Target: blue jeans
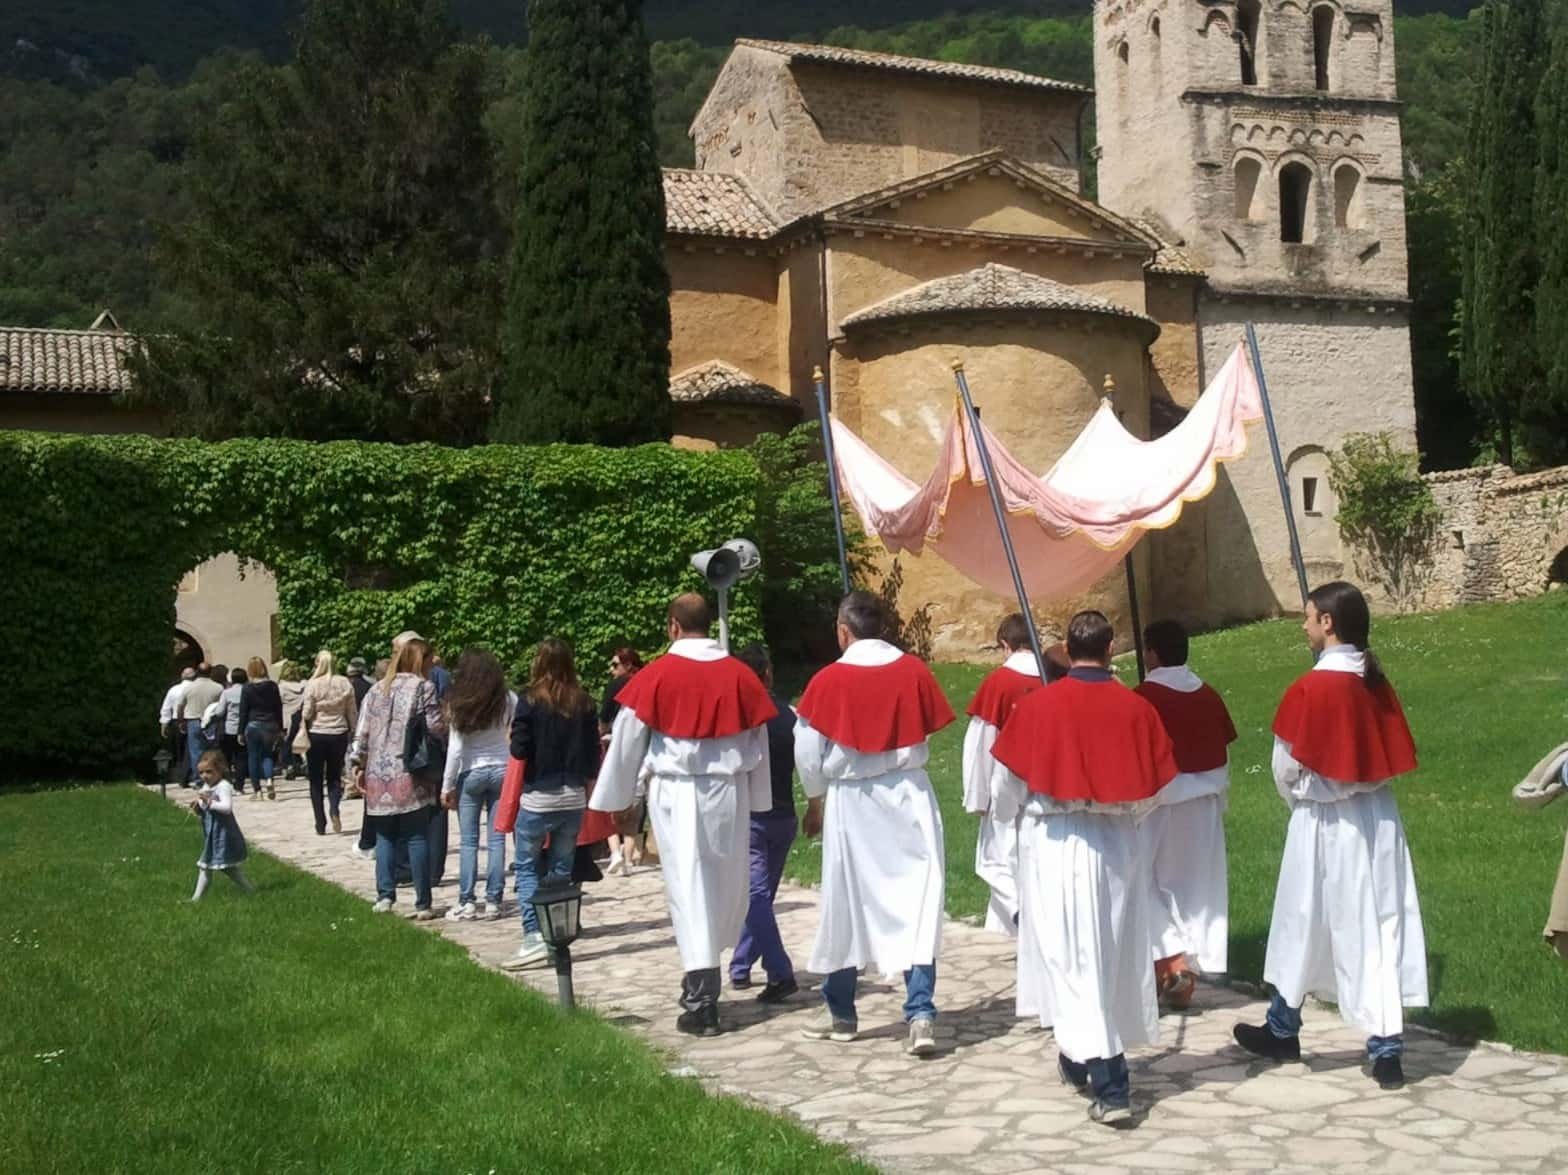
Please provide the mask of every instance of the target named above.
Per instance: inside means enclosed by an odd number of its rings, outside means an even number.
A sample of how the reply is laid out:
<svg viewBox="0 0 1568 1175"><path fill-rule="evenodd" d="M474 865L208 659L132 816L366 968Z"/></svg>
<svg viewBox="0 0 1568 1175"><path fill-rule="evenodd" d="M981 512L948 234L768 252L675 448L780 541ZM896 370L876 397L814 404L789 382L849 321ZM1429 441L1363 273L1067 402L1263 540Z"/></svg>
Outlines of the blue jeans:
<svg viewBox="0 0 1568 1175"><path fill-rule="evenodd" d="M243 734L248 764L248 777L259 792L263 780L270 780L274 777L275 761L275 747L279 729L272 724L252 721L246 724Z"/></svg>
<svg viewBox="0 0 1568 1175"><path fill-rule="evenodd" d="M411 871L416 910L429 908L432 902L429 847L429 829L434 807L429 806L410 812L377 816L375 829L376 879L378 898L396 901L395 863L400 849L406 852Z"/></svg>
<svg viewBox="0 0 1568 1175"><path fill-rule="evenodd" d="M1128 1106L1130 1099L1130 1077L1124 1053L1111 1058L1096 1058L1083 1063L1073 1061L1061 1053L1062 1067L1075 1083L1088 1082L1093 1095L1098 1100L1110 1106Z"/></svg>
<svg viewBox="0 0 1568 1175"><path fill-rule="evenodd" d="M199 720L187 720L186 733L188 764L188 779L194 783L199 779L198 762L200 757L210 746L204 734Z"/></svg>
<svg viewBox="0 0 1568 1175"><path fill-rule="evenodd" d="M918 964L904 973L906 999L903 1009L905 1021L935 1018L934 990L936 979L936 966L932 964ZM858 1025L855 1003L857 971L851 966L831 973L825 979L821 988L824 999L834 1019Z"/></svg>
<svg viewBox="0 0 1568 1175"><path fill-rule="evenodd" d="M583 809L551 812L519 811L514 836L516 891L524 932L533 933L539 929L532 899L540 883L538 860L545 837L549 835L550 845L543 881L569 881L573 868L577 835L583 816Z"/></svg>
<svg viewBox="0 0 1568 1175"><path fill-rule="evenodd" d="M1299 1036L1302 1023L1300 1009L1290 1007L1276 991L1272 996L1266 1019L1267 1027L1276 1038L1285 1038ZM1370 1036L1366 1041L1366 1052L1369 1059L1374 1061L1384 1057L1398 1057L1405 1051L1402 1033L1386 1037Z"/></svg>
<svg viewBox="0 0 1568 1175"><path fill-rule="evenodd" d="M773 905L790 847L796 835L797 823L793 812L780 815L757 814L750 818L749 903L744 926L730 964L731 978L739 980L748 979L754 962L760 959L770 984L794 980L793 964L782 943Z"/></svg>
<svg viewBox="0 0 1568 1175"><path fill-rule="evenodd" d="M494 829L495 807L500 797L505 768L498 766L487 766L464 770L456 780L459 794L460 853L459 904L473 902L476 882L481 809L487 817L488 844L486 901L495 907L503 900L505 881L505 834Z"/></svg>

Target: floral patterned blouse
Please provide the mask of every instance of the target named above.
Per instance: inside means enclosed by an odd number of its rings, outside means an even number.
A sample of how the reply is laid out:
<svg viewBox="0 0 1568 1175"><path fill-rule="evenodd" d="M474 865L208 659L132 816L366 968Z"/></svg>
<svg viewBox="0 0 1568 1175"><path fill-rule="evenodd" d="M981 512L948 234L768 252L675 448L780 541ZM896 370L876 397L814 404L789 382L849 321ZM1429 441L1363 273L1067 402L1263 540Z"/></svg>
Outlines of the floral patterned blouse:
<svg viewBox="0 0 1568 1175"><path fill-rule="evenodd" d="M440 776L417 783L403 767L403 753L406 730L416 707L422 710L430 732L444 736L447 727L432 683L412 673L400 673L392 680L390 693L381 682L367 692L360 707L352 757L364 763L363 788L367 815L382 816L414 811L438 803Z"/></svg>

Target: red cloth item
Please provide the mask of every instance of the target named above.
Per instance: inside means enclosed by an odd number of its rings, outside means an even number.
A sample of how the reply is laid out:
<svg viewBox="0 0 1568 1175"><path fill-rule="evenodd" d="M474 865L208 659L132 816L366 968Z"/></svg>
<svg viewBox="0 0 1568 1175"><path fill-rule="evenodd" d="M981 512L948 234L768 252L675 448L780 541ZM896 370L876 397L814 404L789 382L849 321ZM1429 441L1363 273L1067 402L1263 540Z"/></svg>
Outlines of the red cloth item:
<svg viewBox="0 0 1568 1175"><path fill-rule="evenodd" d="M1154 706L1115 680L1096 682L1070 677L1028 694L1019 703L993 746L993 756L1026 782L1029 790L1062 801L1088 801L1098 804L1121 804L1149 799L1179 773L1172 743Z"/></svg>
<svg viewBox="0 0 1568 1175"><path fill-rule="evenodd" d="M1194 691L1183 692L1155 682L1146 681L1135 688L1135 692L1151 703L1158 712L1174 746L1177 767L1186 774L1212 770L1225 766L1228 760L1228 747L1238 736L1225 703L1218 692L1205 683Z"/></svg>
<svg viewBox="0 0 1568 1175"><path fill-rule="evenodd" d="M795 711L815 730L840 745L865 753L885 752L920 743L956 719L954 713L929 668L920 659L906 653L887 665L863 666L836 662L819 671L810 681Z"/></svg>
<svg viewBox="0 0 1568 1175"><path fill-rule="evenodd" d="M493 827L497 832L510 833L514 831L519 810L527 761L509 757L503 780L501 794L493 816Z"/></svg>
<svg viewBox="0 0 1568 1175"><path fill-rule="evenodd" d="M617 832L614 813L586 809L583 814L577 837L577 845L586 845L606 840Z"/></svg>
<svg viewBox="0 0 1568 1175"><path fill-rule="evenodd" d="M729 737L762 725L778 713L756 673L733 656L705 662L667 653L637 672L620 691L615 700L624 707L631 708L645 725L669 737L697 739Z"/></svg>
<svg viewBox="0 0 1568 1175"><path fill-rule="evenodd" d="M1388 681L1371 690L1359 674L1327 670L1307 672L1287 689L1274 718L1273 733L1289 745L1292 757L1327 780L1343 783L1379 783L1417 768L1416 746L1398 698Z"/></svg>
<svg viewBox="0 0 1568 1175"><path fill-rule="evenodd" d="M1036 675L1025 674L1003 666L990 673L982 682L967 709L968 714L1000 729L1011 714L1017 703L1027 694L1042 687L1041 679Z"/></svg>

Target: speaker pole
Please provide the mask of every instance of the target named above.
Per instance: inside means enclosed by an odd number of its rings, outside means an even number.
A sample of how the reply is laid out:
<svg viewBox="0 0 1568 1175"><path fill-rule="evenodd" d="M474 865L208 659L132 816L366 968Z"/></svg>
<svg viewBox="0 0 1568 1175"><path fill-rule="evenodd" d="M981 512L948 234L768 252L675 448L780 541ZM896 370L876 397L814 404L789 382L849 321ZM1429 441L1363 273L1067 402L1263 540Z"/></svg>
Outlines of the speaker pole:
<svg viewBox="0 0 1568 1175"><path fill-rule="evenodd" d="M730 651L730 645L728 621L727 616L729 587L718 587L717 591L718 607L719 643L722 649L727 655Z"/></svg>
<svg viewBox="0 0 1568 1175"><path fill-rule="evenodd" d="M979 416L969 389L962 360L955 360L952 366L969 428L974 440L986 481L989 496L1002 545L1006 556L1020 608L1027 627L1032 651L1035 656L1041 681L1046 681L1046 665L1038 632L1027 595L1015 549L1013 545L995 476L992 461L981 431Z"/></svg>
<svg viewBox="0 0 1568 1175"><path fill-rule="evenodd" d="M842 498L828 407L824 372L818 365L813 371L813 376L831 495L842 588L845 595L851 591L851 584L842 514Z"/></svg>

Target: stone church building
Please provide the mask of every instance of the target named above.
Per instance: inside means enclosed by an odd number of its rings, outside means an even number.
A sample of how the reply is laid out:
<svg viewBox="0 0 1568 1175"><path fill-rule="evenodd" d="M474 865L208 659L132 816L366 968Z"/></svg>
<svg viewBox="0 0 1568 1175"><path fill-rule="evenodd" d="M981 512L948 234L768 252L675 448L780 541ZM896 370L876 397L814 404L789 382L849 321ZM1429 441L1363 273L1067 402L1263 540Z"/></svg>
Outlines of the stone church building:
<svg viewBox="0 0 1568 1175"><path fill-rule="evenodd" d="M815 414L812 368L825 369L835 413L913 480L929 473L953 401L952 360L962 359L988 425L1032 468L1046 471L1090 418L1108 385L1128 429L1156 436L1177 421L1252 323L1256 323L1311 580L1343 571L1325 454L1349 432L1382 430L1415 447L1399 111L1395 98L1392 11L1387 0L1345 6L1330 0L1096 0L1094 21L1096 90L1017 72L796 43L739 40L691 126L696 167L665 172L678 443L728 445ZM1214 495L1141 544L1135 557L1143 611L1209 624L1299 608L1283 512L1262 426L1245 457L1225 467ZM904 560L906 609L929 603L939 655L969 657L985 647L1007 602L975 587L933 558ZM1048 624L1089 603L1126 619L1124 577L1115 576L1081 599L1039 605ZM1086 150L1091 99L1099 145ZM1099 197L1086 195L1091 167Z"/></svg>

